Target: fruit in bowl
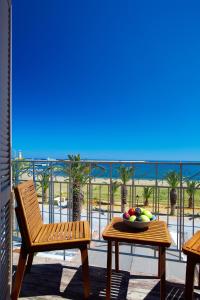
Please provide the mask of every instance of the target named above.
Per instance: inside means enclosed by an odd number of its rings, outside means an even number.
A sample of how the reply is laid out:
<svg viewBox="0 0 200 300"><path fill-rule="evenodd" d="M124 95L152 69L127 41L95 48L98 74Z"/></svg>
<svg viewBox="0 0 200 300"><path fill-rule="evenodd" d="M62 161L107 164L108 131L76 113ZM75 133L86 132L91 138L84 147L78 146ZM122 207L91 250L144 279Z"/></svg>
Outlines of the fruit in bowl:
<svg viewBox="0 0 200 300"><path fill-rule="evenodd" d="M149 211L143 208L137 207L135 208L130 208L127 213L126 211L123 215L123 222L129 226L133 228L147 228L150 222L156 220L156 217Z"/></svg>

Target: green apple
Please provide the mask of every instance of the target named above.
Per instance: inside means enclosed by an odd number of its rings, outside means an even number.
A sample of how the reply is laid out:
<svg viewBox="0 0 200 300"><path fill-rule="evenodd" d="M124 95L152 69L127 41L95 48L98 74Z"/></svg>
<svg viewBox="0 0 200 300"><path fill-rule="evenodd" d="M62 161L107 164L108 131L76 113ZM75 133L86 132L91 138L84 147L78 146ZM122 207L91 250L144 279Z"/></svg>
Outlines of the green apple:
<svg viewBox="0 0 200 300"><path fill-rule="evenodd" d="M149 218L150 220L152 217L152 213L147 210L144 210L143 214Z"/></svg>
<svg viewBox="0 0 200 300"><path fill-rule="evenodd" d="M144 208L140 208L141 210L141 214L144 214L145 209Z"/></svg>
<svg viewBox="0 0 200 300"><path fill-rule="evenodd" d="M142 222L149 222L151 220L145 215L141 215Z"/></svg>
<svg viewBox="0 0 200 300"><path fill-rule="evenodd" d="M134 222L136 220L136 216L134 215L132 215L129 219L130 222Z"/></svg>

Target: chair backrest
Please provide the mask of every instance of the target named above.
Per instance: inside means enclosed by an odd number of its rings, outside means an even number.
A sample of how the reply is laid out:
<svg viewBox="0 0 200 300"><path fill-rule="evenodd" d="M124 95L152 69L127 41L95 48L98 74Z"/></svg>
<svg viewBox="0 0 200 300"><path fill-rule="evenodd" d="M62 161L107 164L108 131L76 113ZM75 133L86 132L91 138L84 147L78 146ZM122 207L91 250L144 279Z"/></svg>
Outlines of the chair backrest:
<svg viewBox="0 0 200 300"><path fill-rule="evenodd" d="M39 205L36 192L35 190L34 183L32 180L30 180L20 184L14 188L15 195L17 203L16 212L18 222L23 241L26 245L28 247L30 247L34 241L40 230L43 224L41 216L40 211Z"/></svg>

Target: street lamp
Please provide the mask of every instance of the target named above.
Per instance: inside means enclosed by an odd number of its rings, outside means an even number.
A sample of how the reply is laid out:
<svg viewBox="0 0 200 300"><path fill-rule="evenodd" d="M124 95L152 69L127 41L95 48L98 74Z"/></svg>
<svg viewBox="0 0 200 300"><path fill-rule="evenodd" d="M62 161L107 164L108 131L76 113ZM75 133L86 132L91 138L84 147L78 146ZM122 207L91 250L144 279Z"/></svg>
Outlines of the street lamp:
<svg viewBox="0 0 200 300"><path fill-rule="evenodd" d="M139 195L137 193L136 197L136 201L138 207L139 198Z"/></svg>

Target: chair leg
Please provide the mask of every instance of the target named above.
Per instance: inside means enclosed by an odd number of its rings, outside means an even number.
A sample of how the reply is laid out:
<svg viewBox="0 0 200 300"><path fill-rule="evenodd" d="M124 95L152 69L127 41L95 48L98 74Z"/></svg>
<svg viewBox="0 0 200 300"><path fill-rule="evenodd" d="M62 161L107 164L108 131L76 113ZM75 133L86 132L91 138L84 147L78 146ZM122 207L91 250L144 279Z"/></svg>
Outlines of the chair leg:
<svg viewBox="0 0 200 300"><path fill-rule="evenodd" d="M115 241L115 271L118 272L119 272L119 242Z"/></svg>
<svg viewBox="0 0 200 300"><path fill-rule="evenodd" d="M158 272L158 276L160 279L160 299L163 300L165 299L166 289L166 257L166 252L165 247L159 247L159 255Z"/></svg>
<svg viewBox="0 0 200 300"><path fill-rule="evenodd" d="M184 296L185 300L193 299L193 295L194 281L194 274L196 262L188 255L187 258L186 274L185 285L185 292Z"/></svg>
<svg viewBox="0 0 200 300"><path fill-rule="evenodd" d="M27 255L28 255L22 245L20 252L19 260L16 273L15 279L13 284L12 289L11 299L13 300L17 300L19 296L23 279L24 275L25 268L27 259Z"/></svg>
<svg viewBox="0 0 200 300"><path fill-rule="evenodd" d="M200 290L200 265L199 263L198 270L198 287Z"/></svg>
<svg viewBox="0 0 200 300"><path fill-rule="evenodd" d="M108 240L107 261L107 275L106 292L106 300L110 300L111 298L111 282L112 266L112 241Z"/></svg>
<svg viewBox="0 0 200 300"><path fill-rule="evenodd" d="M28 258L26 269L26 272L28 272L28 274L31 270L32 265L34 256L34 253L29 253Z"/></svg>
<svg viewBox="0 0 200 300"><path fill-rule="evenodd" d="M87 246L87 245L80 248L81 253L82 267L83 277L84 293L84 299L88 299L89 298L90 290L89 272L88 253Z"/></svg>

